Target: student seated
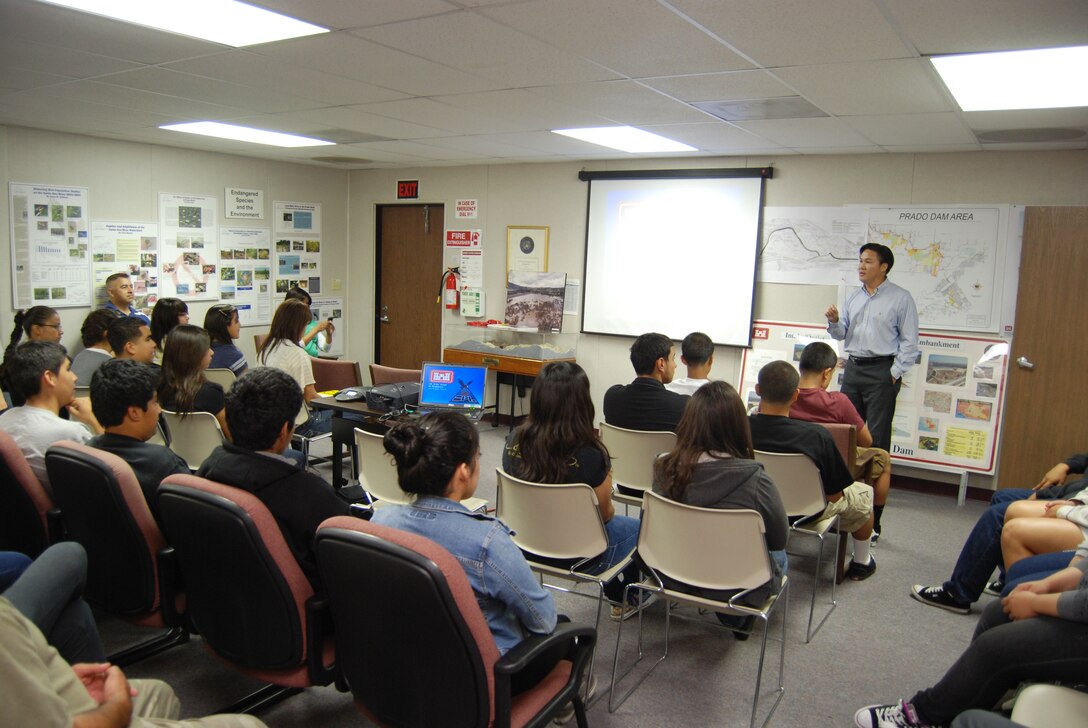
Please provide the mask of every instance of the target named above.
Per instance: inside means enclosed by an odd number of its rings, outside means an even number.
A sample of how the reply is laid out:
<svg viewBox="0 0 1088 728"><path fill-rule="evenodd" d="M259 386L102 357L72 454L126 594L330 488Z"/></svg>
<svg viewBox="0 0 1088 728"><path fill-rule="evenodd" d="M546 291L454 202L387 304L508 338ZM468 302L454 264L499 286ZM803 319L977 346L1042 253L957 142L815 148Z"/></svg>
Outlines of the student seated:
<svg viewBox="0 0 1088 728"><path fill-rule="evenodd" d="M238 377L249 368L244 355L233 342L240 337L241 326L237 307L230 304L219 303L210 307L205 317L204 326L210 337L213 354L209 368L218 369L229 369Z"/></svg>
<svg viewBox="0 0 1088 728"><path fill-rule="evenodd" d="M675 378L670 382L665 383L665 388L672 392L687 395L692 395L701 387L710 381L708 377L713 364L714 345L709 336L701 332L693 332L683 339L681 349L681 360L687 368L687 377L681 378Z"/></svg>
<svg viewBox="0 0 1088 728"><path fill-rule="evenodd" d="M692 395L678 428L676 447L655 462L653 492L684 504L706 508L755 510L763 517L766 542L776 573L776 580L753 592L746 603L758 605L781 586L781 576L787 568L786 546L789 530L785 509L777 489L761 464L755 460L744 403L733 387L726 382L716 381L702 386ZM725 625L750 631L753 619L718 613L719 620ZM729 598L733 595L712 594L686 585L673 584L669 586L710 598ZM735 632L738 638L747 639L747 632Z"/></svg>
<svg viewBox="0 0 1088 728"><path fill-rule="evenodd" d="M17 347L9 358L9 374L13 393L25 401L24 405L5 410L0 416L0 428L8 433L19 446L33 471L52 499L53 493L44 462L44 455L49 446L60 440L86 441L103 431L92 412L89 398L74 398L77 377L71 372L66 350L59 343L44 341L29 341ZM65 420L57 415L62 407L66 408L72 420Z"/></svg>
<svg viewBox="0 0 1088 728"><path fill-rule="evenodd" d="M111 360L100 366L92 378L90 389L93 413L106 432L86 442L91 446L114 454L126 461L134 472L153 516L159 521L157 498L159 485L164 478L172 474L188 474L190 471L185 461L166 446L145 442L155 434L161 409L156 392L159 375L151 366L131 360Z"/></svg>
<svg viewBox="0 0 1088 728"><path fill-rule="evenodd" d="M854 425L857 432L857 459L871 458L870 475L869 481L874 487L874 522L872 542L877 543L881 532L881 520L891 481L890 455L886 450L871 447L873 440L867 425L847 396L841 392L829 392L829 387L838 365L838 354L825 342L812 342L804 348L799 362L800 378L797 401L791 406L789 416L794 419L820 423L837 423Z"/></svg>
<svg viewBox="0 0 1088 728"><path fill-rule="evenodd" d="M1002 555L1006 571L1027 559L1040 555L1061 552L1075 548L1088 537L1088 492L1082 491L1068 500L1046 501L1042 517L1015 517L1012 507L1006 516L1006 523L1001 536Z"/></svg>
<svg viewBox="0 0 1088 728"><path fill-rule="evenodd" d="M78 378L84 385L88 384L97 368L113 357L112 350L107 337L109 324L120 316L114 309L100 308L91 311L85 319L81 328L81 338L84 349L77 354L72 361L71 368Z"/></svg>
<svg viewBox="0 0 1088 728"><path fill-rule="evenodd" d="M16 311L12 333L4 354L3 362L0 366L0 383L4 392L10 395L12 406L21 406L24 402L22 395L17 392L10 381L12 364L10 360L25 333L28 341L46 341L60 343L63 331L58 312L51 307L40 305L24 310Z"/></svg>
<svg viewBox="0 0 1088 728"><path fill-rule="evenodd" d="M628 557L638 543L639 519L617 515L611 499L612 489L611 460L594 427L595 412L591 397L589 380L583 369L574 362L551 362L541 369L531 389L530 412L526 421L508 436L503 455L503 469L514 477L533 482L558 484L584 483L593 487L598 499L598 507L608 538L608 549L592 564L583 568L589 573L601 573ZM605 595L612 601L612 619L627 619L638 611L634 605L623 605L624 583L639 579L638 567L633 563L605 586Z"/></svg>
<svg viewBox="0 0 1088 728"><path fill-rule="evenodd" d="M331 321L327 320L318 321L311 312L310 318L298 342L311 357L318 357L330 349L335 328ZM307 291L297 286L293 286L286 294L285 300L298 300L305 304L308 308L312 306L312 299Z"/></svg>
<svg viewBox="0 0 1088 728"><path fill-rule="evenodd" d="M187 304L180 299L171 297L159 298L152 311L150 322L151 336L156 346L155 363L161 363L164 354L167 337L177 326L189 324L189 313Z"/></svg>
<svg viewBox="0 0 1088 728"><path fill-rule="evenodd" d="M309 355L298 343L312 318L309 307L301 301L290 299L280 304L273 317L268 336L257 353L257 360L262 366L274 367L286 372L296 381L296 385L303 394L305 406L298 416L297 431L299 435L310 436L331 432L331 410L308 411L309 402L318 397Z"/></svg>
<svg viewBox="0 0 1088 728"><path fill-rule="evenodd" d="M277 522L289 547L316 591L322 591L313 546L316 529L326 518L350 513L348 504L336 495L329 484L317 475L298 468L296 463L282 455L291 439L297 414L302 406L302 393L293 379L283 371L269 367L258 367L247 372L233 384L226 396L226 415L234 441L215 449L202 465L196 475L252 493L265 504Z"/></svg>
<svg viewBox="0 0 1088 728"><path fill-rule="evenodd" d="M116 359L129 359L149 365L153 364L156 352L156 346L151 334L149 326L137 317L120 317L110 322L107 331L107 338Z"/></svg>
<svg viewBox="0 0 1088 728"><path fill-rule="evenodd" d="M830 433L820 425L789 418L790 408L797 398L798 372L786 361L774 361L764 366L758 374L757 391L761 398L759 411L749 417L754 449L768 452L804 454L811 459L819 471L827 502L823 517L828 518L839 515L839 529L853 535L854 555L846 575L852 580L861 581L875 573L876 563L870 553L873 518L872 511L873 488L865 484L854 482L852 474L848 470Z"/></svg>
<svg viewBox="0 0 1088 728"><path fill-rule="evenodd" d="M666 390L665 385L672 381L676 366L674 346L669 338L656 332L640 335L631 346L630 358L637 377L630 385L614 385L605 393L603 407L605 420L608 424L626 429L646 431L675 431L689 397Z"/></svg>
<svg viewBox="0 0 1088 728"><path fill-rule="evenodd" d="M158 389L159 403L167 410L178 413L206 412L214 414L226 438L230 440L231 434L225 412L224 392L221 385L207 380L204 373L211 360L212 353L208 334L200 327L184 324L177 327L171 332L162 361L162 371Z"/></svg>

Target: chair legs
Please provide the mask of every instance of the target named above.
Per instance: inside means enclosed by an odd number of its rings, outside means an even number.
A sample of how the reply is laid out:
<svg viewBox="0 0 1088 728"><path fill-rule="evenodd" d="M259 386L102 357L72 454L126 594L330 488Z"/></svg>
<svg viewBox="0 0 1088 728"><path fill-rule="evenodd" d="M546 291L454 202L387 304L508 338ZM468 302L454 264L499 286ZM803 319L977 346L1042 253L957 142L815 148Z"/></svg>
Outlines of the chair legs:
<svg viewBox="0 0 1088 728"><path fill-rule="evenodd" d="M605 582L601 581L591 582L585 579L577 579L576 582L587 583L594 583L598 586L597 610L594 628L599 630L605 599L604 586ZM544 587L556 591L583 596L590 597L590 595L581 593L572 588L571 589L544 582L544 572L539 572L540 584ZM591 656L587 670L585 684L588 688L592 683L594 668L594 661ZM595 696L586 696L585 707L589 708L601 698L604 693L600 693Z"/></svg>
<svg viewBox="0 0 1088 728"><path fill-rule="evenodd" d="M819 539L819 543L816 558L810 602L810 607L805 642L810 643L812 639L822 627L837 606L835 595L836 584L841 582L837 575L842 569L842 555L845 543L844 534L837 532L837 544L836 548L837 560L836 566L830 580L830 605L817 624L813 627L816 600L820 578L825 543L827 539L827 533L818 533L794 528L791 533L810 536Z"/></svg>
<svg viewBox="0 0 1088 728"><path fill-rule="evenodd" d="M215 711L216 714L254 714L271 707L288 698L303 692L303 688L293 687L286 687L274 684L268 684L231 705Z"/></svg>
<svg viewBox="0 0 1088 728"><path fill-rule="evenodd" d="M123 668L171 648L188 642L190 634L184 627L173 627L161 635L107 656L107 661Z"/></svg>

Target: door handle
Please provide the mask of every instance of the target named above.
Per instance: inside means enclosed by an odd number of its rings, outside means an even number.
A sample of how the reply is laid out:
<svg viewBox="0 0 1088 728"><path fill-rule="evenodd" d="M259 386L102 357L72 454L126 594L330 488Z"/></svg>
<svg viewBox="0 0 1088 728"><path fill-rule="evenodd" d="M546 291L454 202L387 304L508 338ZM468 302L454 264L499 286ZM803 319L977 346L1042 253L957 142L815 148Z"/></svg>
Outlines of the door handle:
<svg viewBox="0 0 1088 728"><path fill-rule="evenodd" d="M1019 356L1016 361L1017 365L1022 369L1031 370L1035 368L1035 364L1026 357L1024 356Z"/></svg>
<svg viewBox="0 0 1088 728"><path fill-rule="evenodd" d="M380 323L390 323L390 319L388 315L388 305L383 305L381 309L381 313L377 318Z"/></svg>
<svg viewBox="0 0 1088 728"><path fill-rule="evenodd" d="M390 323L390 319L387 315L383 315L378 317L378 321L381 323Z"/></svg>

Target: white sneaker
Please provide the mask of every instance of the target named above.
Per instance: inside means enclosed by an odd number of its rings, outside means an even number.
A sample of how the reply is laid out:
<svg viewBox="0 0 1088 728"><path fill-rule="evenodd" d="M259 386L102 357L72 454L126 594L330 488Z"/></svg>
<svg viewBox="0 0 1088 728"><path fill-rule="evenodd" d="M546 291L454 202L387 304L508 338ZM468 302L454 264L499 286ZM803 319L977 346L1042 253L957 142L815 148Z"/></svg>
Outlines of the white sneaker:
<svg viewBox="0 0 1088 728"><path fill-rule="evenodd" d="M868 706L857 711L854 721L856 728L937 728L920 721L912 704L906 700L901 700L894 704Z"/></svg>

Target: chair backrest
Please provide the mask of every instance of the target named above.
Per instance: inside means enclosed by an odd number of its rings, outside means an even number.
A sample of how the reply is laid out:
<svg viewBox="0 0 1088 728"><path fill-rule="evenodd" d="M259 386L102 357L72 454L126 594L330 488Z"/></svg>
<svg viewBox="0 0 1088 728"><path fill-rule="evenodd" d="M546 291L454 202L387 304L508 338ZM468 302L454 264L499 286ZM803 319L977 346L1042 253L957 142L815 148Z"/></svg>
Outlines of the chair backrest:
<svg viewBox="0 0 1088 728"><path fill-rule="evenodd" d="M696 507L673 501L650 491L644 494L643 513L637 550L642 561L649 567L680 582L705 589L717 590L752 589L768 582L773 574L765 539L765 529L761 514L751 509L726 510Z"/></svg>
<svg viewBox="0 0 1088 728"><path fill-rule="evenodd" d="M0 550L17 551L35 559L50 543L47 514L54 506L53 501L31 469L21 449L7 432L0 430Z"/></svg>
<svg viewBox="0 0 1088 728"><path fill-rule="evenodd" d="M315 389L319 392L344 389L350 387L360 386L362 382L361 372L358 362L345 360L337 360L318 358L311 359L312 371L315 381Z"/></svg>
<svg viewBox="0 0 1088 728"><path fill-rule="evenodd" d="M485 726L492 724L494 681L492 667L500 655L461 564L446 550L427 538L343 515L323 522L316 535L317 558L333 616L338 666L362 710L379 725L420 726L436 725Z"/></svg>
<svg viewBox="0 0 1088 728"><path fill-rule="evenodd" d="M842 423L820 423L832 436L847 468L851 473L855 470L857 454L857 430L854 425Z"/></svg>
<svg viewBox="0 0 1088 728"><path fill-rule="evenodd" d="M75 386L73 396L76 397L90 397L90 388L89 384L87 385L79 385Z"/></svg>
<svg viewBox="0 0 1088 728"><path fill-rule="evenodd" d="M224 391L228 391L235 381L237 377L233 371L227 368L211 368L204 371L207 381L218 384L223 387Z"/></svg>
<svg viewBox="0 0 1088 728"><path fill-rule="evenodd" d="M766 472L775 483L784 505L787 517L809 516L821 511L827 506L819 471L814 462L804 454L794 453L774 453L756 450L755 459L762 463Z"/></svg>
<svg viewBox="0 0 1088 728"><path fill-rule="evenodd" d="M406 382L418 382L422 374L422 369L403 369L388 367L378 364L370 364L369 366L371 379L374 386L384 384Z"/></svg>
<svg viewBox="0 0 1088 728"><path fill-rule="evenodd" d="M45 460L68 537L84 546L88 559L87 582L84 595L89 603L111 614L122 616L144 615L159 608L157 554L167 544L152 515L141 487L131 467L117 455L70 441L59 441L46 450Z"/></svg>
<svg viewBox="0 0 1088 728"><path fill-rule="evenodd" d="M390 454L385 451L382 436L355 428L355 442L358 450L360 482L364 490L379 500L394 504L407 504L413 501L414 497L404 492L400 487L395 463Z"/></svg>
<svg viewBox="0 0 1088 728"><path fill-rule="evenodd" d="M269 335L268 333L261 333L259 334L254 334L255 353L259 353L262 345Z"/></svg>
<svg viewBox="0 0 1088 728"><path fill-rule="evenodd" d="M646 491L651 489L652 485L654 463L659 455L671 451L676 445L676 436L673 432L663 431L637 431L601 423L600 436L611 457L613 483L631 489Z"/></svg>
<svg viewBox="0 0 1088 728"><path fill-rule="evenodd" d="M245 491L191 475L170 475L159 488L159 509L167 538L175 550L177 561L186 590L186 607L188 615L206 643L216 654L242 667L258 670L284 670L301 666L306 658L305 604L314 591L289 548L274 517L257 497Z"/></svg>
<svg viewBox="0 0 1088 728"><path fill-rule="evenodd" d="M512 529L514 542L521 549L533 555L551 559L578 559L597 556L607 549L607 535L598 508L598 501L593 488L586 484L545 484L533 483L516 478L497 467L496 516Z"/></svg>
<svg viewBox="0 0 1088 728"><path fill-rule="evenodd" d="M170 448L187 463L191 470L197 470L215 448L224 443L223 433L215 416L211 413L197 412L182 414L163 409L161 416L166 423L170 438Z"/></svg>

